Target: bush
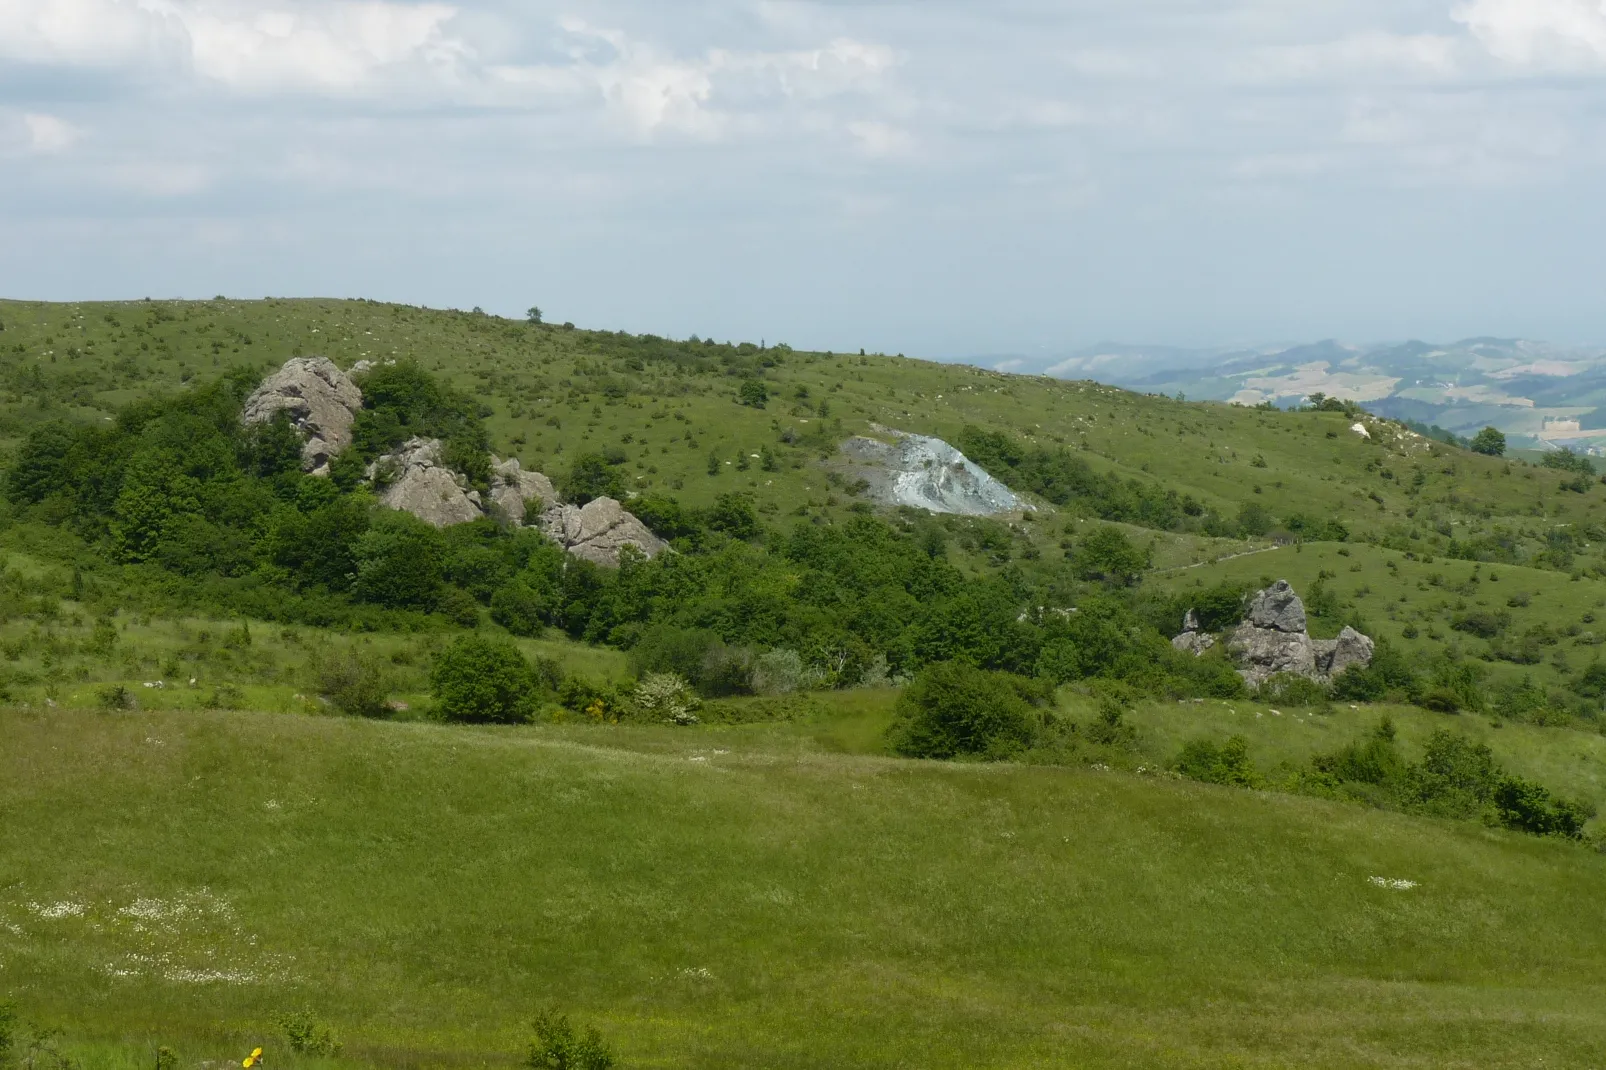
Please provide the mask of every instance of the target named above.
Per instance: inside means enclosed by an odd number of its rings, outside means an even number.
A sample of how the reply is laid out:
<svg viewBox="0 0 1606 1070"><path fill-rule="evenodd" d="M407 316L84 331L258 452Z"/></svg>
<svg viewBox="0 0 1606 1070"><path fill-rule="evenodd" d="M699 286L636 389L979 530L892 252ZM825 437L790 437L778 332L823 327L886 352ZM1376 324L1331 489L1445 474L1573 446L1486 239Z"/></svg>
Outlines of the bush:
<svg viewBox="0 0 1606 1070"><path fill-rule="evenodd" d="M580 506L600 497L608 497L621 501L626 494L625 477L609 455L594 452L583 454L576 458L569 471L559 478L557 488L567 501Z"/></svg>
<svg viewBox="0 0 1606 1070"><path fill-rule="evenodd" d="M639 683L632 696L637 710L648 717L669 721L681 725L697 724L696 712L701 706L698 696L686 680L674 673L649 673Z"/></svg>
<svg viewBox="0 0 1606 1070"><path fill-rule="evenodd" d="M1327 687L1307 677L1293 673L1280 673L1269 678L1259 686L1255 696L1261 701L1281 705L1306 707L1326 705L1330 701L1331 693Z"/></svg>
<svg viewBox="0 0 1606 1070"><path fill-rule="evenodd" d="M1507 445L1506 437L1496 428L1489 426L1478 432L1471 440L1469 448L1474 452L1490 456L1502 456L1505 452Z"/></svg>
<svg viewBox="0 0 1606 1070"><path fill-rule="evenodd" d="M1149 550L1135 546L1124 532L1113 526L1100 526L1086 536L1074 553L1073 566L1080 579L1098 579L1124 586L1134 584L1151 565L1152 555Z"/></svg>
<svg viewBox="0 0 1606 1070"><path fill-rule="evenodd" d="M407 513L387 511L375 517L370 528L355 540L353 554L356 570L354 593L361 600L395 608L433 609L439 600L443 576L441 537L437 530Z"/></svg>
<svg viewBox="0 0 1606 1070"><path fill-rule="evenodd" d="M511 642L474 635L460 638L438 657L431 673L431 683L439 714L449 721L476 723L521 723L529 720L535 706L534 683L529 663Z"/></svg>
<svg viewBox="0 0 1606 1070"><path fill-rule="evenodd" d="M120 684L111 684L99 689L96 694L97 704L101 709L117 711L134 709L136 705L135 697L129 689Z"/></svg>
<svg viewBox="0 0 1606 1070"><path fill-rule="evenodd" d="M1037 732L1032 707L1024 696L1032 693L1032 683L1011 674L979 669L964 662L941 662L926 667L900 696L896 709L897 720L889 731L889 740L896 753L911 757L950 759L961 756L1005 757L1031 744Z"/></svg>
<svg viewBox="0 0 1606 1070"><path fill-rule="evenodd" d="M579 1035L566 1017L549 1012L537 1018L533 1025L535 1037L528 1050L525 1066L534 1070L611 1070L615 1065L615 1057L596 1028L588 1028L583 1035Z"/></svg>
<svg viewBox="0 0 1606 1070"><path fill-rule="evenodd" d="M544 632L550 608L550 600L522 577L517 577L494 593L491 600L491 618L515 636L536 637Z"/></svg>
<svg viewBox="0 0 1606 1070"><path fill-rule="evenodd" d="M295 1053L327 1057L333 1057L339 1054L343 1046L335 1037L331 1027L317 1019L309 1009L282 1014L276 1019L276 1023L285 1036L290 1047Z"/></svg>
<svg viewBox="0 0 1606 1070"><path fill-rule="evenodd" d="M1582 838L1585 823L1595 815L1593 809L1583 804L1556 799L1541 785L1509 775L1500 779L1493 792L1493 803L1496 820L1506 828L1542 836L1554 835L1576 840Z"/></svg>
<svg viewBox="0 0 1606 1070"><path fill-rule="evenodd" d="M1248 743L1242 736L1232 736L1220 747L1206 739L1193 740L1185 744L1174 766L1177 772L1192 779L1207 783L1248 787L1255 787L1259 779L1248 753Z"/></svg>
<svg viewBox="0 0 1606 1070"><path fill-rule="evenodd" d="M385 717L391 714L385 677L377 658L349 649L316 660L314 664L317 692L328 700L334 708L347 715L367 717Z"/></svg>
<svg viewBox="0 0 1606 1070"><path fill-rule="evenodd" d="M6 1068L13 1065L12 1058L15 1046L18 1018L14 1006L9 1003L0 1003L0 1068Z"/></svg>
<svg viewBox="0 0 1606 1070"><path fill-rule="evenodd" d="M1500 771L1489 747L1444 729L1438 729L1431 735L1421 762L1413 763L1406 771L1404 792L1407 802L1417 808L1449 816L1466 816L1477 812L1491 796L1499 779Z"/></svg>

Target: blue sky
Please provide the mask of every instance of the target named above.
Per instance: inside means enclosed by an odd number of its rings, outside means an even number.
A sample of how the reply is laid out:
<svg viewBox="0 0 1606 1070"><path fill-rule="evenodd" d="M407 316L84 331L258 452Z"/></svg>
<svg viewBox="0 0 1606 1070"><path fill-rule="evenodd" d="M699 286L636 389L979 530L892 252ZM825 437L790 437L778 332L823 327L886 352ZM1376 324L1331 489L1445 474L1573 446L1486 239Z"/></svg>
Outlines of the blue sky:
<svg viewBox="0 0 1606 1070"><path fill-rule="evenodd" d="M0 0L0 295L40 298L307 295L362 296L516 314L532 303L580 325L940 356L1056 352L1105 339L1197 346L1330 337L1358 340L1494 334L1605 343L1606 0L925 0L918 2L755 0L303 3L298 0Z"/></svg>

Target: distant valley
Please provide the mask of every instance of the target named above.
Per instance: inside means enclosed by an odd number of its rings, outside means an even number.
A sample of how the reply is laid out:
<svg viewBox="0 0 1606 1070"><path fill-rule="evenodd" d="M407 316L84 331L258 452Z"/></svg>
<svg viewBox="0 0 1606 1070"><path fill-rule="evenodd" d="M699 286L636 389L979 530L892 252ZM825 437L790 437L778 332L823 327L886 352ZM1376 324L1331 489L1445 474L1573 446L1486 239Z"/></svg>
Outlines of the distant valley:
<svg viewBox="0 0 1606 1070"><path fill-rule="evenodd" d="M1606 348L1576 348L1515 339L1473 338L1442 345L1418 341L1358 346L1330 340L1305 345L1199 350L1103 343L1062 357L1044 359L996 358L987 362L1000 369L1074 379L1092 379L1138 391L1255 405L1265 402L1286 408L1318 393L1359 403L1380 416L1436 426L1466 437L1491 424L1508 434L1515 449L1567 449L1606 455Z"/></svg>

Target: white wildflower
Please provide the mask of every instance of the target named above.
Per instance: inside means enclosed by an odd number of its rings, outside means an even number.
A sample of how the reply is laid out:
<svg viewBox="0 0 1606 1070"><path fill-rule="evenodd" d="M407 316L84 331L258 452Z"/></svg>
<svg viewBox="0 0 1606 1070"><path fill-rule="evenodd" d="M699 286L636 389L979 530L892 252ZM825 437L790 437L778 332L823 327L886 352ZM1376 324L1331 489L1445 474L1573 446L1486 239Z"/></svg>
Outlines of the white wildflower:
<svg viewBox="0 0 1606 1070"><path fill-rule="evenodd" d="M1417 882L1405 879L1394 879L1377 876L1369 877L1369 882L1375 886L1391 890L1402 891L1413 889L1418 886Z"/></svg>

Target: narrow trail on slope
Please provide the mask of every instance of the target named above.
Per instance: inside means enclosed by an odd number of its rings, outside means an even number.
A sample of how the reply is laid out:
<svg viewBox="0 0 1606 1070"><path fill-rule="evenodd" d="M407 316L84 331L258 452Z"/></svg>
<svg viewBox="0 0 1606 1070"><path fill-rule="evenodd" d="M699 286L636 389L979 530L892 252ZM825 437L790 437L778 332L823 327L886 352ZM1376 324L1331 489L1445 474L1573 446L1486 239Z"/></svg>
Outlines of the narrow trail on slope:
<svg viewBox="0 0 1606 1070"><path fill-rule="evenodd" d="M1279 545L1267 547L1224 556L1208 561L1199 562L1185 566L1176 566L1171 568L1155 571L1152 575L1157 575L1197 568L1245 557L1276 551L1285 548Z"/></svg>

